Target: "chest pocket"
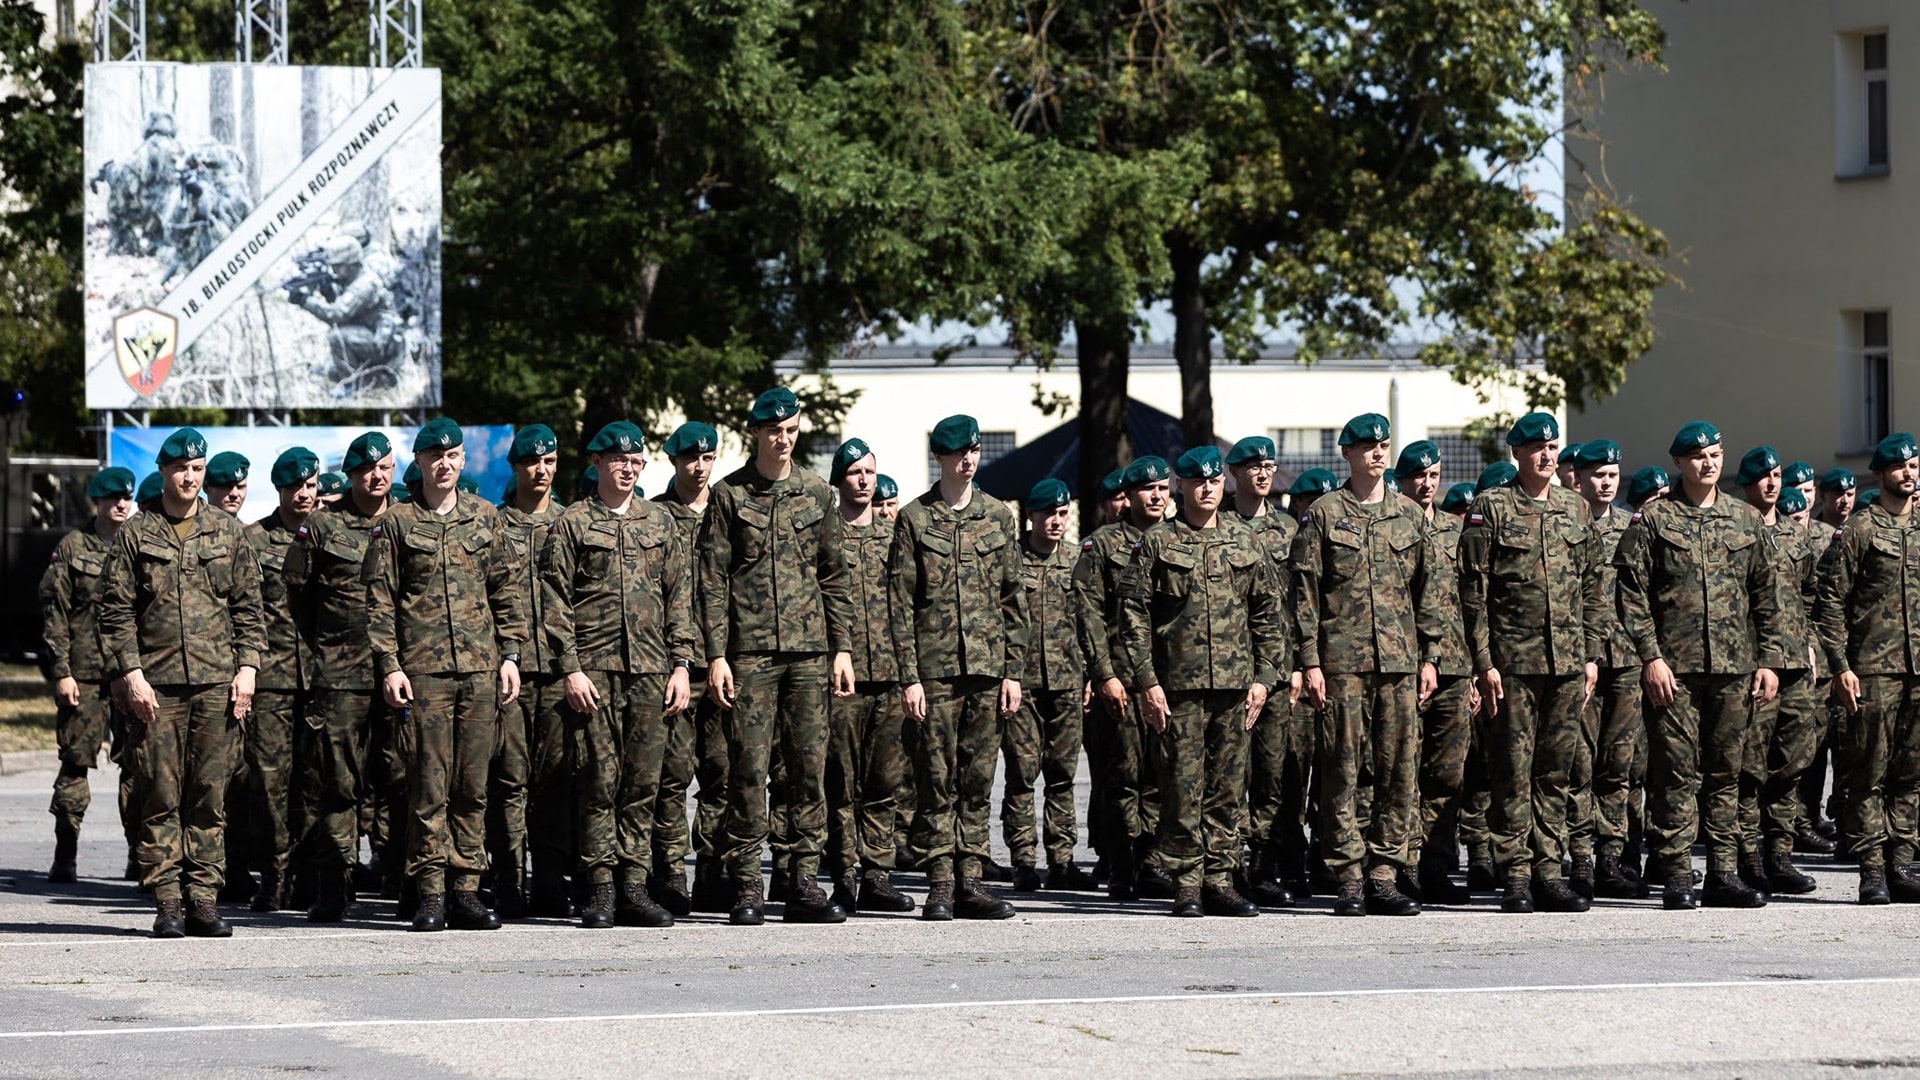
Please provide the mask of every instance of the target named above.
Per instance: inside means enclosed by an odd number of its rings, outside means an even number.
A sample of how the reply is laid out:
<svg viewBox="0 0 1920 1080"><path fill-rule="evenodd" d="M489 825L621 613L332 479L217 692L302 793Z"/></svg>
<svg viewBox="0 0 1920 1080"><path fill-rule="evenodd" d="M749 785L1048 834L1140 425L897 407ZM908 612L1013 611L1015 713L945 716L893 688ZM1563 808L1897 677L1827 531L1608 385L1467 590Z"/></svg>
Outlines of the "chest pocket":
<svg viewBox="0 0 1920 1080"><path fill-rule="evenodd" d="M1742 565L1753 553L1749 551L1756 543L1756 537L1750 533L1742 532L1728 536L1722 541L1709 546L1710 564L1724 563L1730 565Z"/></svg>
<svg viewBox="0 0 1920 1080"><path fill-rule="evenodd" d="M408 529L402 536L400 554L405 566L411 572L406 576L421 583L437 567L441 557L442 539L441 526L437 523ZM414 587L423 588L423 584Z"/></svg>
<svg viewBox="0 0 1920 1080"><path fill-rule="evenodd" d="M737 506L736 515L739 525L737 533L738 558L745 562L756 562L766 555L770 547L770 531L774 520L770 502L747 500Z"/></svg>
<svg viewBox="0 0 1920 1080"><path fill-rule="evenodd" d="M287 550L283 545L273 544L260 552L258 559L264 579L275 581L279 579L286 558Z"/></svg>
<svg viewBox="0 0 1920 1080"><path fill-rule="evenodd" d="M1166 547L1159 552L1153 570L1157 592L1177 601L1185 601L1191 594L1198 565L1194 552L1182 547Z"/></svg>
<svg viewBox="0 0 1920 1080"><path fill-rule="evenodd" d="M1366 576L1366 535L1357 530L1344 529L1334 526L1326 532L1333 576L1341 580L1352 580Z"/></svg>
<svg viewBox="0 0 1920 1080"><path fill-rule="evenodd" d="M327 561L346 565L352 574L357 578L364 560L368 533L351 530L347 530L329 536L320 550Z"/></svg>
<svg viewBox="0 0 1920 1080"><path fill-rule="evenodd" d="M993 560L994 553L1005 547L1008 542L1007 536L996 527L973 536L972 541L973 550L983 562Z"/></svg>
<svg viewBox="0 0 1920 1080"><path fill-rule="evenodd" d="M604 578L609 571L619 544L619 539L610 525L596 525L589 526L578 538L579 549L575 561L575 578L593 580Z"/></svg>
<svg viewBox="0 0 1920 1080"><path fill-rule="evenodd" d="M105 567L106 555L101 552L81 552L72 557L70 564L75 600L87 600L97 595L100 585L100 579Z"/></svg>
<svg viewBox="0 0 1920 1080"><path fill-rule="evenodd" d="M204 574L209 586L215 594L224 597L230 592L233 584L232 543L224 538L202 538L196 541L186 564L199 573Z"/></svg>
<svg viewBox="0 0 1920 1080"><path fill-rule="evenodd" d="M137 578L157 600L170 598L176 594L179 584L179 562L180 552L159 539L142 540L137 550Z"/></svg>
<svg viewBox="0 0 1920 1080"><path fill-rule="evenodd" d="M666 534L663 530L649 527L646 522L629 522L624 527L624 558L629 567L643 574L650 574L660 568L664 558Z"/></svg>
<svg viewBox="0 0 1920 1080"><path fill-rule="evenodd" d="M1388 559L1398 577L1398 584L1403 585L1411 579L1418 557L1417 549L1422 539L1420 530L1404 519L1386 526L1385 545L1389 554Z"/></svg>

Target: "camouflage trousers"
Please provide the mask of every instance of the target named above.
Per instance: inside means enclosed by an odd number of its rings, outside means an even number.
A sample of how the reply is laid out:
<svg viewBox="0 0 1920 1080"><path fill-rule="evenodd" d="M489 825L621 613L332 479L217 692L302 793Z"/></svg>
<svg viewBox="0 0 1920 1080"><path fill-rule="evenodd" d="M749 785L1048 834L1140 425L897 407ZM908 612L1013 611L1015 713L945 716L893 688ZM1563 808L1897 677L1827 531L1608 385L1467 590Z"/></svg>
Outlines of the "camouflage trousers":
<svg viewBox="0 0 1920 1080"><path fill-rule="evenodd" d="M56 830L77 834L92 800L88 772L95 766L101 749L111 740L113 760L122 765L118 807L131 852L136 837L137 807L132 802L134 770L126 767L126 740L123 718L116 714L106 682L95 680L78 681L79 703L75 706L58 705L56 720L56 734L60 766L53 783L50 812L56 819Z"/></svg>
<svg viewBox="0 0 1920 1080"><path fill-rule="evenodd" d="M491 888L497 893L520 886L525 879L528 793L531 776L531 734L530 711L537 707L532 678L526 678L515 701L500 708L497 749L489 767L487 808L485 824Z"/></svg>
<svg viewBox="0 0 1920 1080"><path fill-rule="evenodd" d="M1641 666L1602 669L1582 723L1592 746L1583 748L1584 766L1576 772L1574 824L1571 849L1574 854L1624 855L1630 839L1634 839L1632 797L1645 783L1647 732L1641 709Z"/></svg>
<svg viewBox="0 0 1920 1080"><path fill-rule="evenodd" d="M1238 817L1246 792L1248 733L1244 726L1245 692L1230 690L1168 692L1169 712L1166 731L1162 735L1161 807L1156 844L1159 865L1181 886L1225 886L1242 863L1243 849Z"/></svg>
<svg viewBox="0 0 1920 1080"><path fill-rule="evenodd" d="M1487 824L1491 797L1487 771L1485 747L1479 729L1481 724L1471 724L1469 750L1458 814L1460 842L1465 849L1469 864L1480 862L1492 863L1492 838Z"/></svg>
<svg viewBox="0 0 1920 1080"><path fill-rule="evenodd" d="M1850 743L1849 812L1845 830L1854 843L1854 852L1862 866L1902 867L1914 863L1920 838L1920 676L1860 675L1859 711L1849 718Z"/></svg>
<svg viewBox="0 0 1920 1080"><path fill-rule="evenodd" d="M246 783L243 814L230 828L244 821L245 837L241 849L257 868L272 871L284 879L289 869L295 837L294 734L310 704L306 693L296 690L263 689L256 691L252 711L242 725ZM235 874L246 868L244 864L229 867Z"/></svg>
<svg viewBox="0 0 1920 1080"><path fill-rule="evenodd" d="M861 682L850 697L831 699L829 707L831 730L825 770L825 787L828 816L824 861L827 875L835 880L851 869L884 874L895 869L896 791L905 768L902 734L903 717L899 689L892 683Z"/></svg>
<svg viewBox="0 0 1920 1080"><path fill-rule="evenodd" d="M300 844L303 859L325 870L344 870L357 864L363 827L362 807L392 798L396 779L405 777L398 762L388 756L393 742L377 743L377 731L391 731L390 712L381 697L371 690L331 689L318 691L303 719L308 732L300 765L304 812L309 828ZM400 867L398 845L390 845L387 852L389 873ZM374 852L382 853L376 838Z"/></svg>
<svg viewBox="0 0 1920 1080"><path fill-rule="evenodd" d="M567 732L563 681L545 674L524 682L515 707L524 707L523 722L527 724L526 749L528 765L525 811L525 852L535 878L557 879L568 875L577 864L575 776Z"/></svg>
<svg viewBox="0 0 1920 1080"><path fill-rule="evenodd" d="M1503 696L1494 717L1481 721L1491 798L1488 818L1493 860L1503 879L1509 873L1530 871L1536 878L1559 879L1569 837L1569 814L1574 802L1570 776L1584 736L1584 676L1505 674L1502 683Z"/></svg>
<svg viewBox="0 0 1920 1080"><path fill-rule="evenodd" d="M1325 674L1327 704L1318 717L1316 756L1321 831L1328 871L1339 881L1359 880L1363 875L1391 880L1408 861L1418 808L1419 723L1415 674L1333 674Z"/></svg>
<svg viewBox="0 0 1920 1080"><path fill-rule="evenodd" d="M679 713L665 718L667 736L653 821L653 864L657 874L683 871L685 861L692 848L692 823L689 815L688 796L697 770L700 727L705 711L715 709L707 695L707 681L697 666L690 681L689 705Z"/></svg>
<svg viewBox="0 0 1920 1080"><path fill-rule="evenodd" d="M158 901L184 898L213 900L226 879L225 840L227 794L241 731L230 707L228 683L205 686L154 686L158 709L151 723L131 722L132 758L141 781L141 829L137 857L143 871L142 883Z"/></svg>
<svg viewBox="0 0 1920 1080"><path fill-rule="evenodd" d="M485 826L488 772L498 747L499 715L496 673L487 671L461 674L410 676L414 698L398 724L397 748L407 767L406 873L421 894L476 890L487 867Z"/></svg>
<svg viewBox="0 0 1920 1080"><path fill-rule="evenodd" d="M663 702L667 680L665 675L594 671L584 673L598 694L600 705L592 714L580 714L563 705L577 800L578 879L597 886L618 881L644 883L652 872L654 814L668 734Z"/></svg>
<svg viewBox="0 0 1920 1080"><path fill-rule="evenodd" d="M1690 849L1704 818L1709 872L1732 874L1737 870L1741 841L1738 808L1739 772L1752 711L1749 699L1752 675L1678 674L1676 701L1664 708L1649 705L1646 711L1649 740L1648 802L1653 851L1669 875L1677 875L1690 865Z"/></svg>
<svg viewBox="0 0 1920 1080"><path fill-rule="evenodd" d="M1820 816L1824 799L1824 817L1843 823L1846 817L1851 716L1836 702L1831 700L1832 678L1822 678L1817 681L1813 692L1816 703L1824 708L1823 726L1815 756L1801 779L1801 801L1811 817ZM1832 781L1831 790L1827 785L1829 773Z"/></svg>
<svg viewBox="0 0 1920 1080"><path fill-rule="evenodd" d="M1247 794L1241 829L1247 843L1256 854L1295 868L1305 857L1307 846L1305 830L1314 751L1315 717L1309 707L1288 705L1285 686L1279 686L1249 736Z"/></svg>
<svg viewBox="0 0 1920 1080"><path fill-rule="evenodd" d="M917 803L910 833L910 847L930 883L980 877L989 858L991 796L1000 744L999 694L1001 679L983 676L966 676L923 681L927 714L922 722L906 721L903 737L912 759L916 780Z"/></svg>
<svg viewBox="0 0 1920 1080"><path fill-rule="evenodd" d="M1466 781L1467 764L1471 742L1472 718L1468 707L1471 701L1472 677L1461 675L1440 675L1437 688L1420 710L1419 819L1409 838L1416 849L1409 858L1416 861L1431 848L1432 856L1449 865L1455 865L1455 824Z"/></svg>
<svg viewBox="0 0 1920 1080"><path fill-rule="evenodd" d="M1106 766L1103 783L1105 812L1112 831L1112 843L1119 846L1122 852L1150 843L1157 834L1161 802L1159 788L1161 746L1159 738L1146 731L1137 696L1130 696L1122 715L1116 717L1102 702L1096 701L1087 721L1090 730L1100 730L1099 741L1105 746Z"/></svg>
<svg viewBox="0 0 1920 1080"><path fill-rule="evenodd" d="M697 784L691 832L692 845L697 859L717 858L723 846L721 831L727 805L730 758L727 746L727 713L708 697L703 700L695 719L695 779Z"/></svg>
<svg viewBox="0 0 1920 1080"><path fill-rule="evenodd" d="M1779 692L1772 701L1756 707L1743 754L1740 781L1740 814L1743 851L1758 850L1785 855L1791 852L1796 830L1806 815L1799 793L1800 778L1812 760L1825 725L1825 707L1814 699L1812 672L1804 669L1779 671Z"/></svg>
<svg viewBox="0 0 1920 1080"><path fill-rule="evenodd" d="M1035 783L1044 778L1042 794L1047 862L1051 867L1071 864L1078 835L1074 802L1074 786L1081 752L1084 691L1079 688L1063 690L1034 690L1023 694L1020 710L1003 720L1002 749L1006 772L1001 814L1003 837L1014 866L1036 866L1040 847L1035 812Z"/></svg>
<svg viewBox="0 0 1920 1080"><path fill-rule="evenodd" d="M803 875L817 875L826 828L824 777L828 740L828 660L823 653L755 653L733 657L731 665L736 684L735 705L723 713L728 761L725 816L721 822L719 848L731 880L740 885L761 880L761 858L771 830L768 805L770 761L776 742L788 768L783 785L785 827L791 829L793 869Z"/></svg>

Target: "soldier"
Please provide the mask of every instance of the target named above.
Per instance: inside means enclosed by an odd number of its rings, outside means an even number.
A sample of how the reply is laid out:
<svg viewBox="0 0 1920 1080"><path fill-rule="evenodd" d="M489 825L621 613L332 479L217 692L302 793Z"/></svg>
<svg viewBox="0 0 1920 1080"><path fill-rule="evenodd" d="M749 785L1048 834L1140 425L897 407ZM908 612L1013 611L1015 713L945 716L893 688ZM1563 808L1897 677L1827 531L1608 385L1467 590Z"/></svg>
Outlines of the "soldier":
<svg viewBox="0 0 1920 1080"><path fill-rule="evenodd" d="M1082 747L1083 711L1089 700L1072 580L1076 551L1061 546L1073 501L1066 483L1048 477L1033 485L1025 504L1030 529L1019 545L1028 635L1020 709L1005 718L1003 741L1007 775L1002 811L1003 833L1013 865L1015 891L1032 892L1043 885L1036 865L1040 842L1036 831L1034 785L1042 777L1048 890L1091 890L1098 887L1094 879L1076 867L1072 859L1078 835L1074 804L1074 785Z"/></svg>
<svg viewBox="0 0 1920 1080"><path fill-rule="evenodd" d="M521 693L501 708L499 750L490 768L487 831L496 912L507 920L528 915L565 918L572 912L565 880L572 854L572 775L568 762L568 744L559 705L562 695L555 646L546 631L546 595L540 581L539 551L562 508L551 496L558 464L557 437L546 424L531 424L516 430L506 456L512 470L507 497L498 507L498 521L505 532L512 561L512 580L533 628L520 656ZM529 858L534 866L531 891L526 875Z"/></svg>
<svg viewBox="0 0 1920 1080"><path fill-rule="evenodd" d="M396 885L401 875L401 829L385 810L400 801L405 773L393 742L393 715L374 688L375 676L367 631L367 594L360 575L371 532L388 510L394 463L386 436L368 431L352 440L342 464L351 486L348 495L331 508L312 514L296 532L282 570L295 623L313 658L313 700L304 718L310 733L302 757L301 789L306 820L298 848L312 864L315 895L306 915L314 922L339 922L344 915L349 874L357 864L362 834L368 835L372 855ZM367 816L375 828L361 829L361 806L381 809Z"/></svg>
<svg viewBox="0 0 1920 1080"><path fill-rule="evenodd" d="M1176 463L1182 497L1178 516L1150 527L1137 544L1122 588L1121 633L1146 722L1163 744L1162 799L1157 854L1177 887L1172 916L1258 916L1258 906L1238 893L1232 881L1243 855L1238 820L1246 779L1247 733L1255 726L1273 688L1287 685L1290 663L1281 602L1268 550L1235 515L1222 515L1225 463L1215 446L1187 450Z"/></svg>
<svg viewBox="0 0 1920 1080"><path fill-rule="evenodd" d="M1125 519L1128 504L1126 488L1124 483L1125 467L1110 471L1101 481L1098 489L1099 499L1100 525L1106 525Z"/></svg>
<svg viewBox="0 0 1920 1080"><path fill-rule="evenodd" d="M1817 597L1817 562L1801 527L1779 512L1777 503L1785 488L1780 459L1772 447L1760 446L1743 455L1735 481L1744 488L1745 501L1758 512L1770 540L1782 652L1758 660L1777 672L1779 688L1774 698L1753 710L1740 772L1741 880L1762 893L1802 894L1815 891L1816 881L1793 866L1790 858L1796 831L1805 811L1799 800L1799 783L1825 730L1824 703L1815 697L1816 670L1812 610Z"/></svg>
<svg viewBox="0 0 1920 1080"><path fill-rule="evenodd" d="M643 434L628 421L605 424L586 447L600 478L595 496L570 506L552 526L541 550L541 574L548 593L547 622L563 677L568 737L579 804L576 827L580 874L590 891L579 924L585 928L673 926L674 916L654 901L647 888L655 845L652 828L668 732L666 719L687 707L693 647L690 555L666 508L633 496L646 461Z"/></svg>
<svg viewBox="0 0 1920 1080"><path fill-rule="evenodd" d="M156 471L147 475L141 482L135 496L136 514L140 505L159 496L164 485L164 478L160 472Z"/></svg>
<svg viewBox="0 0 1920 1080"><path fill-rule="evenodd" d="M526 608L513 586L510 546L493 505L456 487L465 459L462 430L451 418L439 417L419 429L412 448L423 476L412 500L394 507L371 531L364 570L368 638L387 705L401 713L398 738L407 766L407 874L419 896L411 929L421 932L498 929L501 921L478 898L479 881L486 869L485 824L488 767L497 750L499 709L519 696L518 664L528 633Z"/></svg>
<svg viewBox="0 0 1920 1080"><path fill-rule="evenodd" d="M331 359L328 376L347 396L394 385L398 376L392 367L403 347L399 318L393 309L393 295L377 274L363 266L363 246L351 237L338 235L327 242L325 252L338 292L332 299L318 291L294 291L287 299L328 324L327 338Z"/></svg>
<svg viewBox="0 0 1920 1080"><path fill-rule="evenodd" d="M1615 560L1620 618L1643 665L1643 691L1649 735L1649 818L1665 882L1663 905L1670 910L1709 906L1752 908L1764 905L1766 899L1739 879L1738 777L1751 707L1771 700L1777 690L1777 674L1755 660L1781 655L1777 601L1769 541L1758 513L1741 501L1721 497L1717 487L1723 460L1720 431L1704 421L1683 425L1671 445L1676 481L1670 494L1641 507L1619 543ZM1698 899L1693 888L1689 851L1704 816L1709 870Z"/></svg>
<svg viewBox="0 0 1920 1080"><path fill-rule="evenodd" d="M893 536L893 523L878 519L872 508L877 462L866 442L856 438L842 443L832 458L829 477L839 496L838 506L852 602L851 639L855 683L852 695L834 698L829 705L831 728L825 776L828 817L825 864L835 884L832 900L844 910L906 912L915 905L890 882L896 862L897 793L904 768L896 657L891 637L892 615L888 563Z"/></svg>
<svg viewBox="0 0 1920 1080"><path fill-rule="evenodd" d="M1576 467L1584 444L1568 443L1560 449L1556 471L1556 477L1562 487L1572 490L1576 487Z"/></svg>
<svg viewBox="0 0 1920 1080"><path fill-rule="evenodd" d="M1920 479L1920 444L1908 433L1895 433L1877 444L1869 466L1879 480L1881 495L1836 530L1820 569L1817 612L1820 640L1834 675L1834 692L1848 716L1849 784L1845 830L1860 866L1859 903L1920 902L1920 870L1916 870L1916 804L1920 804L1920 654L1913 645L1920 633L1913 616L1920 603L1920 578L1909 570L1920 558L1920 518L1913 513L1916 481Z"/></svg>
<svg viewBox="0 0 1920 1080"><path fill-rule="evenodd" d="M224 451L214 455L209 459L206 472L205 493L207 502L237 518L246 500L250 462L244 455L230 451Z"/></svg>
<svg viewBox="0 0 1920 1080"><path fill-rule="evenodd" d="M128 468L112 467L100 471L89 482L86 495L94 504L94 521L66 535L56 547L39 585L49 672L54 681L59 762L49 811L55 818L56 848L47 881L66 885L76 881L77 840L90 801L88 773L111 736L114 760L120 765L119 811L128 847L129 870L136 870L137 806L133 800L135 770L128 756L124 718L117 714L106 681L107 659L97 619L103 575L115 538L133 511L134 476Z"/></svg>
<svg viewBox="0 0 1920 1080"><path fill-rule="evenodd" d="M747 420L755 456L712 488L698 546L699 586L710 698L728 714L724 720L728 753L727 807L720 846L737 893L729 921L738 926L764 923L761 853L769 834L767 795L769 760L777 739L787 766L785 805L793 840L791 877L783 918L791 922L842 923L846 913L819 887L817 876L826 827L824 775L828 741L827 695L851 695L855 679L850 651L851 604L840 520L832 504L832 491L818 476L794 464L792 455L799 438L799 404L792 391L781 386L758 396Z"/></svg>
<svg viewBox="0 0 1920 1080"><path fill-rule="evenodd" d="M1805 503L1810 505L1817 495L1817 476L1810 463L1798 459L1784 468L1782 477L1783 491L1787 488L1797 489L1802 495Z"/></svg>
<svg viewBox="0 0 1920 1080"><path fill-rule="evenodd" d="M319 460L308 448L295 446L278 455L269 476L278 497L277 510L244 530L259 565L267 647L258 676L252 719L244 727L244 753L249 784L244 793L265 850L255 852L261 863L260 887L250 903L254 912L278 911L286 904L293 842L293 776L296 733L304 730L310 696L313 656L298 631L283 573L289 547L316 507Z"/></svg>
<svg viewBox="0 0 1920 1080"><path fill-rule="evenodd" d="M1313 468L1301 472L1287 490L1289 513L1298 521L1303 520L1307 511L1316 500L1335 489L1340 481L1329 469Z"/></svg>
<svg viewBox="0 0 1920 1080"><path fill-rule="evenodd" d="M1665 470L1657 466L1645 466L1635 472L1629 483L1627 493L1628 505L1637 512L1651 502L1669 494L1670 478Z"/></svg>
<svg viewBox="0 0 1920 1080"><path fill-rule="evenodd" d="M1832 539L1831 532L1840 529L1853 514L1856 504L1856 478L1850 469L1834 467L1823 474L1818 482L1818 496L1815 508L1815 518L1825 529L1814 530L1820 535L1821 552Z"/></svg>
<svg viewBox="0 0 1920 1080"><path fill-rule="evenodd" d="M1518 471L1516 464L1510 461L1496 461L1484 467L1475 484L1475 492L1476 496L1490 490L1511 485L1517 479Z"/></svg>
<svg viewBox="0 0 1920 1080"><path fill-rule="evenodd" d="M1305 515L1292 552L1297 666L1303 670L1305 695L1318 714L1316 770L1328 870L1338 882L1335 915L1418 915L1421 905L1398 890L1395 879L1406 866L1418 812L1419 706L1431 696L1438 678L1432 662L1440 637L1430 529L1417 503L1385 490L1390 431L1386 417L1365 413L1344 424L1338 441L1351 474L1347 484L1314 502Z"/></svg>
<svg viewBox="0 0 1920 1080"><path fill-rule="evenodd" d="M1440 511L1454 518L1463 524L1475 493L1473 482L1462 482L1451 485L1442 499L1439 506Z"/></svg>
<svg viewBox="0 0 1920 1080"><path fill-rule="evenodd" d="M1801 528L1806 540L1811 544L1810 501L1795 487L1784 488L1776 505L1780 515L1792 521ZM1827 681L1823 678L1822 685ZM1821 696L1816 694L1817 700Z"/></svg>
<svg viewBox="0 0 1920 1080"><path fill-rule="evenodd" d="M218 912L215 897L224 883L226 800L240 724L249 717L264 641L259 574L240 524L224 513L209 512L199 497L208 457L203 436L184 427L164 440L156 459L164 479L163 492L120 530L108 559L98 620L109 671L119 679L114 691L128 703L133 757L142 795L140 861L157 906L154 937L227 937L232 930Z"/></svg>
<svg viewBox="0 0 1920 1080"><path fill-rule="evenodd" d="M1144 456L1129 463L1122 478L1130 500L1127 519L1099 529L1083 541L1074 574L1079 613L1078 626L1095 701L1084 735L1090 770L1104 776L1102 812L1106 825L1092 832L1091 839L1108 843L1108 850L1096 849L1109 866L1109 898L1127 901L1148 894L1172 900L1172 882L1149 859L1159 813L1157 740L1146 740L1137 702L1127 681L1134 675L1119 628L1120 582L1131 562L1133 548L1148 527L1164 519L1171 468L1158 456Z"/></svg>
<svg viewBox="0 0 1920 1080"><path fill-rule="evenodd" d="M891 522L896 519L899 511L899 496L897 483L889 476L880 473L876 480L874 503L875 512L880 520Z"/></svg>
<svg viewBox="0 0 1920 1080"><path fill-rule="evenodd" d="M727 912L733 901L714 849L726 803L727 750L723 713L708 695L703 636L696 632L690 655L688 708L665 718L668 733L654 818L656 902L678 918L694 911ZM690 554L687 591L696 612L698 576L691 554L695 551L719 443L716 430L703 422L689 421L677 427L662 448L675 472L655 501L672 516L680 541ZM689 821L687 799L695 775L699 777L697 819ZM695 880L690 893L684 866L689 851L696 852Z"/></svg>
<svg viewBox="0 0 1920 1080"><path fill-rule="evenodd" d="M321 506L328 507L336 505L346 497L351 488L351 484L344 472L325 472L318 477L318 501Z"/></svg>
<svg viewBox="0 0 1920 1080"><path fill-rule="evenodd" d="M973 486L982 446L978 426L971 416L956 415L940 420L929 436L929 448L941 467L939 482L900 511L889 560L896 650L918 799L909 842L931 886L921 916L929 920L1008 918L1014 906L993 896L979 882L988 860L990 802L1002 721L1020 709L1027 634L1015 520L1007 506Z"/></svg>
<svg viewBox="0 0 1920 1080"><path fill-rule="evenodd" d="M1461 598L1468 643L1478 675L1491 800L1489 818L1496 874L1504 880L1503 912L1587 912L1591 901L1561 878L1569 837L1568 814L1577 796L1570 783L1585 735L1582 713L1596 683L1608 629L1601 562L1589 508L1568 488L1556 485L1559 427L1553 415L1536 411L1521 417L1505 436L1518 461L1515 482L1483 493L1474 503L1461 538ZM1574 858L1574 874L1592 888L1592 858Z"/></svg>

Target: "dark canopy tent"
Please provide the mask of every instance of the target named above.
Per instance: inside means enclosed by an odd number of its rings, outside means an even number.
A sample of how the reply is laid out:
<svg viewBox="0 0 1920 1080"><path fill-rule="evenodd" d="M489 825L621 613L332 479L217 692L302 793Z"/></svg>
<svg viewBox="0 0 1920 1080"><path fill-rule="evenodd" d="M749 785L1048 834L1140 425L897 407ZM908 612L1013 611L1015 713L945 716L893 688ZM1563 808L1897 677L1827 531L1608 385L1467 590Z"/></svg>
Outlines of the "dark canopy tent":
<svg viewBox="0 0 1920 1080"><path fill-rule="evenodd" d="M1079 421L1076 417L981 468L975 479L981 489L998 498L1013 502L1023 500L1036 482L1049 477L1061 480L1078 496ZM1158 455L1171 464L1185 449L1180 419L1129 397L1126 410L1127 428L1134 456Z"/></svg>

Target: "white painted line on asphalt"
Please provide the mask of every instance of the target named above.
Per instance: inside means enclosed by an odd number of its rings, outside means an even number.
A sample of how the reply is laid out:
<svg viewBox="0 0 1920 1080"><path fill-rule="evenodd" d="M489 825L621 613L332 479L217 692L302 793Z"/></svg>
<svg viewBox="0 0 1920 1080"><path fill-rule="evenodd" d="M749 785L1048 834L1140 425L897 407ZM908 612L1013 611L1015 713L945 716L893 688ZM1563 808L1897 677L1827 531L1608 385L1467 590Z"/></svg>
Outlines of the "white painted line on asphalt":
<svg viewBox="0 0 1920 1080"><path fill-rule="evenodd" d="M1512 985L1466 987L1392 988L1265 992L1238 992L984 1000L707 1011L540 1016L403 1019L351 1019L274 1023L243 1023L20 1031L0 1031L0 1039L31 1039L73 1037L354 1029L358 1028L603 1023L845 1015L850 1014L1085 1005L1142 1004L1211 1001L1240 1001L1386 997L1431 997L1533 993L1601 993L1631 991L1762 988L1803 988L1813 986L1870 986L1920 983L1920 976L1790 980L1733 980L1584 984Z"/></svg>

